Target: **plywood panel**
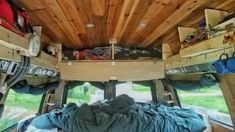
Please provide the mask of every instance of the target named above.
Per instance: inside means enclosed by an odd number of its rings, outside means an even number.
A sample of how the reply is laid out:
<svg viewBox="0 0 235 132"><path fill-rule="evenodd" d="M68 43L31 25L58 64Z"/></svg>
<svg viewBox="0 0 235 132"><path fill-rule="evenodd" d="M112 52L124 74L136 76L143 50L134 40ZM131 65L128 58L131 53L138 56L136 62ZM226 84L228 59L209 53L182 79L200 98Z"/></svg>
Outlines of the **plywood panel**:
<svg viewBox="0 0 235 132"><path fill-rule="evenodd" d="M70 65L69 66L67 62L61 62L60 65L61 79L67 80L71 80L92 81L106 81L110 80L129 81L134 81L149 80L161 78L164 78L164 62L160 61L119 61L114 64L110 61L101 61L95 62L89 61L87 62L74 62Z"/></svg>

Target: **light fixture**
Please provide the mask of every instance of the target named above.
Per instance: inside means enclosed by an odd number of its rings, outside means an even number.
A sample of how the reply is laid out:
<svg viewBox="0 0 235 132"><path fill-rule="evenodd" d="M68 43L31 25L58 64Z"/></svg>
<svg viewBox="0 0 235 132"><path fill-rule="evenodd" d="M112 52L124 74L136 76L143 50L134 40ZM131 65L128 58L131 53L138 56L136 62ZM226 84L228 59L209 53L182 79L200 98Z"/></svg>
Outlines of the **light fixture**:
<svg viewBox="0 0 235 132"><path fill-rule="evenodd" d="M93 28L94 27L94 23L89 22L89 24L88 22L85 26L88 28Z"/></svg>
<svg viewBox="0 0 235 132"><path fill-rule="evenodd" d="M139 27L146 27L146 23L142 21L139 23Z"/></svg>

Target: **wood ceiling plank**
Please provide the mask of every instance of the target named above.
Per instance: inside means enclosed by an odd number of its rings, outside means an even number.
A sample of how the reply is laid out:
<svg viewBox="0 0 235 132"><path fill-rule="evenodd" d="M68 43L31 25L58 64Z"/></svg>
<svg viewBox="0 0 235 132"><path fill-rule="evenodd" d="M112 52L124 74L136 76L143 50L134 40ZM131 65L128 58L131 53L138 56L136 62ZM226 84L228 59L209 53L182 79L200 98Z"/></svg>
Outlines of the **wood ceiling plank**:
<svg viewBox="0 0 235 132"><path fill-rule="evenodd" d="M159 8L161 10L156 10L155 14L153 14L151 15L155 17L151 17L153 18L149 20L149 21L147 25L143 28L141 32L139 32L139 35L135 34L129 38L133 40L132 44L138 44L143 41L146 37L150 35L156 27L157 27L163 22L167 19L167 17L176 11L178 7L179 7L186 1L184 0L174 0L167 4L156 3L155 8ZM141 46L143 45L139 45L137 46Z"/></svg>
<svg viewBox="0 0 235 132"><path fill-rule="evenodd" d="M104 16L105 14L105 0L92 0L91 2L92 8L94 15L100 16Z"/></svg>
<svg viewBox="0 0 235 132"><path fill-rule="evenodd" d="M21 8L22 7L28 10L29 11L35 10L46 9L46 7L39 1L41 0L33 0L33 2L30 0L14 0L13 2L17 4L18 6L19 4Z"/></svg>
<svg viewBox="0 0 235 132"><path fill-rule="evenodd" d="M74 0L59 0L57 1L60 6L62 9L64 13L67 17L69 20L70 21L71 21L75 29L78 34L84 34L86 33L86 29L83 22L80 17L80 15L77 10L75 6Z"/></svg>
<svg viewBox="0 0 235 132"><path fill-rule="evenodd" d="M145 14L148 10L151 5L152 5L153 1L154 0L139 0L136 6L134 7L133 8L130 15L129 16L123 29L121 33L120 39L121 43L126 44L127 44L127 39L133 34L136 29L140 24L141 21Z"/></svg>
<svg viewBox="0 0 235 132"><path fill-rule="evenodd" d="M123 0L122 1L121 3L117 2L116 3L115 5L114 2L115 0L110 0L108 13L107 20L107 36L110 40L111 39L113 35L119 19L120 15L123 5ZM116 0L117 1L119 0Z"/></svg>
<svg viewBox="0 0 235 132"><path fill-rule="evenodd" d="M49 12L45 9L46 10L36 10L32 12L31 13L33 14L29 16L33 16L37 17L37 21L42 21L40 22L43 27L43 32L52 32L51 35L53 36L52 38L56 40L60 41L66 45L70 45L68 44L72 43L67 37L65 33L63 32L57 23L53 18ZM49 29L47 30L45 31L45 29Z"/></svg>
<svg viewBox="0 0 235 132"><path fill-rule="evenodd" d="M122 31L126 24L126 22L129 16L133 10L131 9L135 8L139 1L140 0L125 0L123 4L123 5L120 16L118 20L117 25L115 28L114 34L111 39L115 38L116 39L120 39L120 36Z"/></svg>
<svg viewBox="0 0 235 132"><path fill-rule="evenodd" d="M168 31L178 24L181 21L185 18L190 15L191 12L204 4L205 4L206 1L204 0L197 0L199 1L193 0L187 0L180 8L167 18L167 20L165 21L160 25L148 36L147 37L143 42L144 46L148 46L149 45L155 40Z"/></svg>
<svg viewBox="0 0 235 132"><path fill-rule="evenodd" d="M93 14L90 0L74 0L75 5L77 10L80 15L81 18L84 24L91 23L95 23ZM95 28L86 28L86 32L87 32L86 36L84 35L83 34L83 39L86 40L90 40L86 43L85 47L86 46L90 47L89 46L97 43L96 32Z"/></svg>
<svg viewBox="0 0 235 132"><path fill-rule="evenodd" d="M111 28L115 15L115 13L117 9L117 5L110 5L108 11L107 20L106 22L107 26L107 37L110 38L111 34Z"/></svg>
<svg viewBox="0 0 235 132"><path fill-rule="evenodd" d="M110 0L110 5L109 3L110 7L112 5L116 5L121 4L125 1L123 0Z"/></svg>
<svg viewBox="0 0 235 132"><path fill-rule="evenodd" d="M71 46L76 47L82 47L82 43L77 34L73 26L69 20L66 16L63 11L59 5L56 0L52 0L48 1L44 0L41 0L42 4L43 2L50 13L51 13L53 17L56 21L61 29L65 32L69 39L72 41Z"/></svg>
<svg viewBox="0 0 235 132"><path fill-rule="evenodd" d="M164 4L160 3L162 2L158 0L155 0L150 6L148 10L144 16L144 17L141 21L143 24L148 25L153 18L156 17L156 13L157 14L165 7ZM136 39L137 41L137 39L141 34L144 30L144 27L137 27L133 34L130 36L129 37L129 38L126 43L128 43L130 45L136 45L137 43Z"/></svg>
<svg viewBox="0 0 235 132"><path fill-rule="evenodd" d="M109 4L109 0L105 1L104 2L104 15L100 16L102 15L96 15L95 10L93 10L95 24L95 28L96 34L97 42L95 46L105 45L108 44L107 31L107 22L106 24L107 19ZM94 0L91 0L91 4L93 1Z"/></svg>

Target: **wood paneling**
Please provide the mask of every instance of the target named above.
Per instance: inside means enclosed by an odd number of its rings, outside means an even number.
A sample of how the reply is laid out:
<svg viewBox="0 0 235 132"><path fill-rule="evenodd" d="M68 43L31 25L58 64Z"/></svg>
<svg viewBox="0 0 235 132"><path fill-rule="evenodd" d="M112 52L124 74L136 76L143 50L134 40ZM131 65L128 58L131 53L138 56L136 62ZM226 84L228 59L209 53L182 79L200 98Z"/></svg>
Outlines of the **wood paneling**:
<svg viewBox="0 0 235 132"><path fill-rule="evenodd" d="M179 40L177 32L177 25L184 26L195 26L204 16L204 9L207 8L225 10L230 12L235 10L235 4L234 0L158 0L35 0L31 1L27 0L13 0L19 5L25 8L29 13L33 25L43 25L43 34L51 38L43 37L47 40L44 42L53 41L60 42L69 47L80 48L94 47L102 45L108 45L109 40L115 38L118 40L118 44L121 45L139 47L146 47L148 46L157 47L164 43L176 42L176 44L171 43L170 46L173 53L178 53L179 47L177 43ZM94 23L94 28L87 28L86 23Z"/></svg>
<svg viewBox="0 0 235 132"><path fill-rule="evenodd" d="M92 81L106 81L110 80L129 81L135 81L150 80L155 79L164 78L164 62L162 61L119 61L114 64L110 61L95 61L79 62L73 61L70 65L66 62L62 62L60 63L60 67L61 79L68 80ZM94 76L96 75L103 75L101 76Z"/></svg>

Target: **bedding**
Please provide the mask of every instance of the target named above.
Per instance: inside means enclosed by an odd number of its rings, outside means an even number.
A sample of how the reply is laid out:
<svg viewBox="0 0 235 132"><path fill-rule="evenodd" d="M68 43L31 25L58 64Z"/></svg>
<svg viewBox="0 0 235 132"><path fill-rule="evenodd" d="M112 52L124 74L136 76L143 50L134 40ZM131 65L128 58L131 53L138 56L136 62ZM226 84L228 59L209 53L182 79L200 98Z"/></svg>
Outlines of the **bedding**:
<svg viewBox="0 0 235 132"><path fill-rule="evenodd" d="M31 125L37 128L42 129L50 129L55 127L60 128L65 131L72 132L136 132L187 132L202 132L206 127L204 122L197 113L190 109L177 108L160 105L141 103L136 103L133 98L126 95L120 95L112 100L104 103L100 103L92 105L84 104L79 107L75 103L68 104L65 108L52 111L49 113L40 116L32 120Z"/></svg>

